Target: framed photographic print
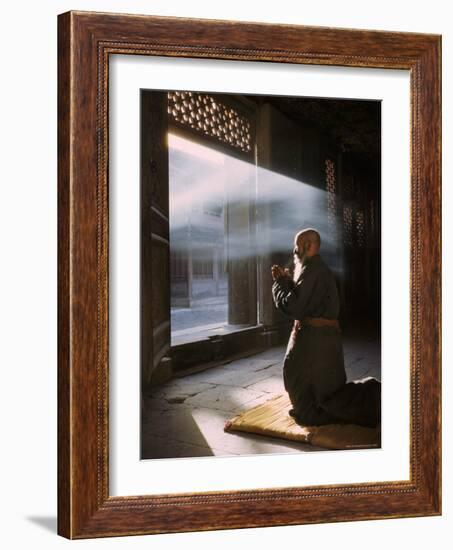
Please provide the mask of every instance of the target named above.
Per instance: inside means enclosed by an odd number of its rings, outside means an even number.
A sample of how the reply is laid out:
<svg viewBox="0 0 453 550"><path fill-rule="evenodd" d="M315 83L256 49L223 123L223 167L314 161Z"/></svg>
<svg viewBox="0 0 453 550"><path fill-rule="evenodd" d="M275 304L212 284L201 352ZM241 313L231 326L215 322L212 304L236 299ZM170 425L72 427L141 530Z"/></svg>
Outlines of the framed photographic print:
<svg viewBox="0 0 453 550"><path fill-rule="evenodd" d="M58 531L67 538L79 538L432 515L441 514L440 324L441 320L440 37L435 35L70 11L59 16L59 368Z"/></svg>

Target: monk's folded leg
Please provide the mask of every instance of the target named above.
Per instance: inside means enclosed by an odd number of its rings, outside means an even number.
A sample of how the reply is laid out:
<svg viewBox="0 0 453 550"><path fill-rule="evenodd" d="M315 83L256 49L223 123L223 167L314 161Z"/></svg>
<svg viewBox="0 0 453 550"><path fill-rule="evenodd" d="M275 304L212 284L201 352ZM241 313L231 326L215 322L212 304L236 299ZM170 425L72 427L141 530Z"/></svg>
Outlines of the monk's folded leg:
<svg viewBox="0 0 453 550"><path fill-rule="evenodd" d="M381 384L376 378L371 378L362 379L347 383L330 397L323 402L323 407L330 413L346 422L367 427L375 427L381 422Z"/></svg>
<svg viewBox="0 0 453 550"><path fill-rule="evenodd" d="M311 388L310 388L300 395L298 401L293 403L293 408L290 414L300 426L316 426L328 424L335 424L344 423L341 419L335 416L321 406L320 405L316 396Z"/></svg>

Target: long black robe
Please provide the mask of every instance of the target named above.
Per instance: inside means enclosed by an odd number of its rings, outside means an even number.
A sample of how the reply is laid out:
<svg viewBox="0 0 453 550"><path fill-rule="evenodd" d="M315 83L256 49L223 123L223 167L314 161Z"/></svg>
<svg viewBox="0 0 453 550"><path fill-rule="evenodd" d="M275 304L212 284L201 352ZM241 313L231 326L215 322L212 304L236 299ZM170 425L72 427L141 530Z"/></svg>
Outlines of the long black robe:
<svg viewBox="0 0 453 550"><path fill-rule="evenodd" d="M317 425L335 423L351 423L367 426L376 426L380 421L380 382L373 378L364 379L346 383L346 376L342 343L340 330L332 326L317 327L303 324L298 331L292 330L284 359L283 372L284 385L293 406L292 414L297 422L302 425ZM301 274L295 283L288 277L281 277L271 286L275 306L292 319L302 321L304 317L320 317L337 320L340 307L338 291L333 274L320 255L316 254L305 261Z"/></svg>

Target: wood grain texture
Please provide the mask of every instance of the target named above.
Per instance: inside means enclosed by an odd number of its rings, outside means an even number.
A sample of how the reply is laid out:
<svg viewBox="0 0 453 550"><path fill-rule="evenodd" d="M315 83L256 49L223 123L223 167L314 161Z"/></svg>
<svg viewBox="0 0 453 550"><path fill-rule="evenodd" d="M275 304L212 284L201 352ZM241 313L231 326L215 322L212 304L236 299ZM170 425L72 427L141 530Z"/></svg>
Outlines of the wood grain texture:
<svg viewBox="0 0 453 550"><path fill-rule="evenodd" d="M59 308L58 421L58 533L73 538L297 524L440 514L441 336L441 234L440 37L433 35L159 17L72 12L59 16L58 193L59 268L58 275ZM411 428L411 481L240 491L226 491L170 495L109 497L108 482L108 56L113 53L320 64L411 70Z"/></svg>
<svg viewBox="0 0 453 550"><path fill-rule="evenodd" d="M70 195L70 168L69 164L70 156L70 103L69 99L70 89L69 37L70 27L70 18L68 13L60 18L58 32L58 162L58 532L70 535L71 496L70 447L71 426L70 421L70 337L69 248L69 239L70 211L69 207Z"/></svg>

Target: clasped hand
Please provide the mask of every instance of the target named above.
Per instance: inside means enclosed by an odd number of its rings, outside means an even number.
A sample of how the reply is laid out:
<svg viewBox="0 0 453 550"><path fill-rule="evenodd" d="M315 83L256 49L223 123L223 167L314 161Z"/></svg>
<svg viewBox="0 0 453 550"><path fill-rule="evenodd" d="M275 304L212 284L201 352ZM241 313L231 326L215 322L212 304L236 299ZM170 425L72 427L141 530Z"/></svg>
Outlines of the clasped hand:
<svg viewBox="0 0 453 550"><path fill-rule="evenodd" d="M284 269L281 265L274 264L271 268L272 277L274 281L281 277L289 277L290 279L291 275L289 269L287 268Z"/></svg>

